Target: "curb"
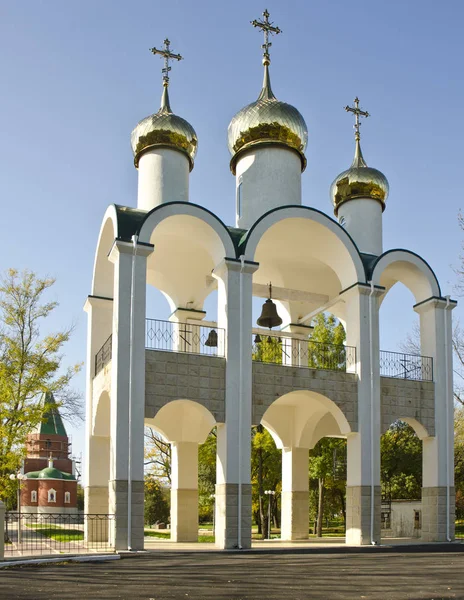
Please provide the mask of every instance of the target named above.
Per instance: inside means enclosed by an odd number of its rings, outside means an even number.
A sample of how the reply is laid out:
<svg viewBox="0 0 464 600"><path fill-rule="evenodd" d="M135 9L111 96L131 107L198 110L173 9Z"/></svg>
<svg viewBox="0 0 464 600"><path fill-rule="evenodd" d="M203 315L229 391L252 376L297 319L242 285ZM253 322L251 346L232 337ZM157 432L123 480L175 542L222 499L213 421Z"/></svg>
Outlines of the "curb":
<svg viewBox="0 0 464 600"><path fill-rule="evenodd" d="M121 558L119 554L112 555L97 555L75 556L62 556L58 558L40 558L36 559L14 560L0 562L0 569L5 568L11 568L16 566L33 565L42 565L55 563L72 562L100 562L114 560L118 560Z"/></svg>

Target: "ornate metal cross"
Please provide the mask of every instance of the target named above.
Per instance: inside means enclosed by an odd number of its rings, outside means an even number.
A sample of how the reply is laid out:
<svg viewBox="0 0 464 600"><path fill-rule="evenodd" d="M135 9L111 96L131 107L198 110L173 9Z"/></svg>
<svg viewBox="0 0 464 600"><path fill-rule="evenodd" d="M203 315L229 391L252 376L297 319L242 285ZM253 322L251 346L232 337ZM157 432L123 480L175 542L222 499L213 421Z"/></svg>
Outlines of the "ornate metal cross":
<svg viewBox="0 0 464 600"><path fill-rule="evenodd" d="M345 109L348 112L352 112L355 116L355 123L354 127L355 131L355 139L359 141L360 139L360 128L361 124L359 118L361 116L366 118L371 115L366 111L362 111L359 107L359 99L357 96L354 101L354 107L346 106Z"/></svg>
<svg viewBox="0 0 464 600"><path fill-rule="evenodd" d="M170 41L166 38L164 41L164 49L151 48L150 50L154 55L158 54L164 58L164 68L162 69L163 77L163 84L166 88L169 84L169 71L172 69L169 65L169 61L170 59L179 61L183 59L182 55L171 52L170 47Z"/></svg>
<svg viewBox="0 0 464 600"><path fill-rule="evenodd" d="M262 47L264 51L263 54L263 63L269 65L270 63L270 58L269 49L272 44L269 40L269 34L278 34L282 32L280 28L273 25L272 21L269 21L269 17L270 15L267 9L263 13L264 21L256 20L251 21L251 24L255 27L257 27L263 31L264 35L264 43Z"/></svg>

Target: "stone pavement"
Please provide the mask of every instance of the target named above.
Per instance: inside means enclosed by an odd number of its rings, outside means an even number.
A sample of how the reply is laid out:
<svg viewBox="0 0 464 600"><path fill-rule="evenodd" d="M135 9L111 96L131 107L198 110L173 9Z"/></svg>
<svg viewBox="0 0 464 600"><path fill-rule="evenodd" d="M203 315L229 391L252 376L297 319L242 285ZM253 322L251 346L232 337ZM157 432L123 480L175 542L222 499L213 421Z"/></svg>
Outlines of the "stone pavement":
<svg viewBox="0 0 464 600"><path fill-rule="evenodd" d="M196 600L320 600L350 600L354 599L379 600L432 600L464 599L464 544L439 544L422 546L349 548L333 546L293 549L278 551L266 550L242 552L182 552L156 551L109 563L65 564L34 567L17 567L0 571L0 598L7 600L76 600L167 600L171 599Z"/></svg>

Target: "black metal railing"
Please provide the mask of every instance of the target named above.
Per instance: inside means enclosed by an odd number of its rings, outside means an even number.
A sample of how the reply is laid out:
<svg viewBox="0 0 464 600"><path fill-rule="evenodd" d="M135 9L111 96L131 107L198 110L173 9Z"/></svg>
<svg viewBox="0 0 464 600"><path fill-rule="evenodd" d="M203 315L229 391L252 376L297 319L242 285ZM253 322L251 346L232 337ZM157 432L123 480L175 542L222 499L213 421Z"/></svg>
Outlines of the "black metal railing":
<svg viewBox="0 0 464 600"><path fill-rule="evenodd" d="M112 355L112 336L111 334L97 353L95 357L95 376L111 361Z"/></svg>
<svg viewBox="0 0 464 600"><path fill-rule="evenodd" d="M224 330L220 328L188 323L180 323L160 320L146 319L146 348L152 350L160 350L176 352L182 352L223 357L224 355L224 343L225 339Z"/></svg>
<svg viewBox="0 0 464 600"><path fill-rule="evenodd" d="M380 375L384 377L421 381L433 381L433 359L429 357L380 350Z"/></svg>
<svg viewBox="0 0 464 600"><path fill-rule="evenodd" d="M5 558L61 554L78 554L115 552L110 541L111 529L110 525L115 515L103 514L40 513L30 513L7 512L5 516L5 544L4 548Z"/></svg>
<svg viewBox="0 0 464 600"><path fill-rule="evenodd" d="M257 334L253 336L252 357L253 361L326 370L355 372L356 360L356 348L351 346L329 344L294 338L281 334Z"/></svg>

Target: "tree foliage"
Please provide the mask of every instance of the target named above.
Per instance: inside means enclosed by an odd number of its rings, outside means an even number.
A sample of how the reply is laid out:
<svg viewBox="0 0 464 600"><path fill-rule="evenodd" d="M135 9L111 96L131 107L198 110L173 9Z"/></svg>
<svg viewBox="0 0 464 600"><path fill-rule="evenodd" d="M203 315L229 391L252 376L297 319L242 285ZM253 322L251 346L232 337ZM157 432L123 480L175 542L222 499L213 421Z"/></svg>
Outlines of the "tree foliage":
<svg viewBox="0 0 464 600"><path fill-rule="evenodd" d="M70 388L72 377L80 370L81 364L62 369L62 349L72 334L72 327L45 335L41 334L41 327L57 306L57 302L44 301L43 296L56 281L51 278L40 278L30 271L21 273L11 268L0 281L0 498L7 499L14 495L14 482L9 481L9 474L19 469L24 452L26 436L39 424L48 406L39 403L43 392L52 392L58 400L63 418L82 418L81 396Z"/></svg>
<svg viewBox="0 0 464 600"><path fill-rule="evenodd" d="M158 522L169 523L170 515L169 491L164 487L162 485L158 478L152 475L147 475L145 478L144 489L145 495L144 514L145 524L152 525Z"/></svg>
<svg viewBox="0 0 464 600"><path fill-rule="evenodd" d="M421 499L422 477L422 443L415 433L411 426L398 419L381 438L381 475L382 493L392 499Z"/></svg>
<svg viewBox="0 0 464 600"><path fill-rule="evenodd" d="M156 477L165 485L171 485L171 446L169 442L165 441L161 435L150 427L145 427L144 438L145 436L145 450L144 454L145 458L144 463L146 471L151 475Z"/></svg>
<svg viewBox="0 0 464 600"><path fill-rule="evenodd" d="M346 334L343 325L331 314L320 313L314 318L315 325L308 346L308 366L312 368L339 370L345 371L346 366L346 350L344 344L346 338Z"/></svg>

